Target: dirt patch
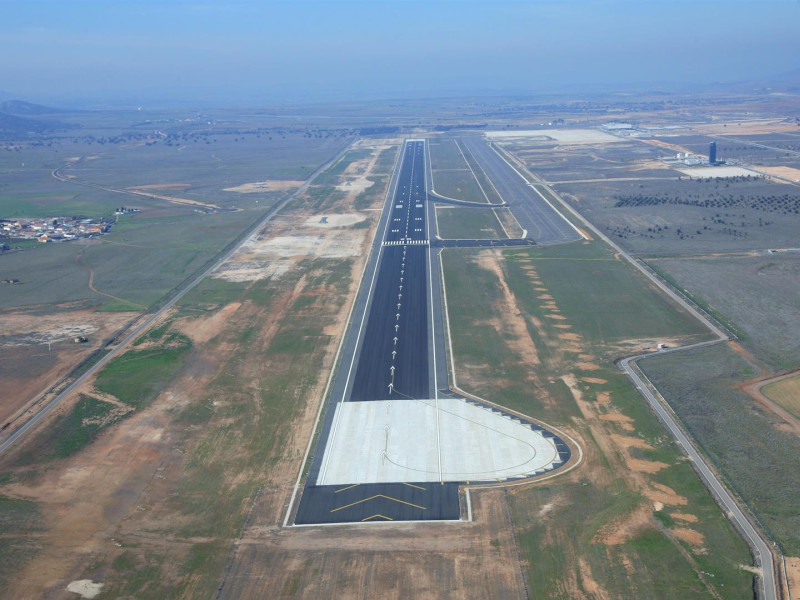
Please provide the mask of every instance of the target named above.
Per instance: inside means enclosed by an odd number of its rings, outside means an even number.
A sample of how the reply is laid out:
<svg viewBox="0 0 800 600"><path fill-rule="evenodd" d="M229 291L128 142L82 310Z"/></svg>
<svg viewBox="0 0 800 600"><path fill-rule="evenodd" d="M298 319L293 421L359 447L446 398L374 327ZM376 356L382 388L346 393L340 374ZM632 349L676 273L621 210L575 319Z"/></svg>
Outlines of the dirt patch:
<svg viewBox="0 0 800 600"><path fill-rule="evenodd" d="M623 429L627 431L634 431L633 419L619 412L601 414L599 417L602 421L617 423Z"/></svg>
<svg viewBox="0 0 800 600"><path fill-rule="evenodd" d="M578 379L572 374L568 374L561 377L562 381L566 384L575 398L579 403L583 400L583 392L580 387L578 383Z"/></svg>
<svg viewBox="0 0 800 600"><path fill-rule="evenodd" d="M617 546L625 543L639 534L642 530L652 528L652 513L648 506L643 504L630 513L602 528L592 541L610 546Z"/></svg>
<svg viewBox="0 0 800 600"><path fill-rule="evenodd" d="M765 166L755 166L754 164L753 169L760 171L776 176L783 179L787 179L800 184L800 169L790 167L782 166L769 167Z"/></svg>
<svg viewBox="0 0 800 600"><path fill-rule="evenodd" d="M471 494L475 521L454 526L450 524L395 524L376 527L353 526L282 529L271 523L252 526L241 541L222 598L253 599L282 597L288 589L298 590L297 596L325 598L384 598L390 600L417 598L424 600L441 598L444 581L455 597L496 598L525 598L511 525L508 519L505 498L502 490L482 490Z"/></svg>
<svg viewBox="0 0 800 600"><path fill-rule="evenodd" d="M295 188L298 188L305 182L296 180L268 180L260 182L245 183L234 187L224 188L224 191L242 193L256 193L263 192L284 191Z"/></svg>
<svg viewBox="0 0 800 600"><path fill-rule="evenodd" d="M618 434L610 434L610 437L614 443L621 447L626 449L630 448L634 448L646 450L653 450L653 447L641 438L629 436L625 436Z"/></svg>
<svg viewBox="0 0 800 600"><path fill-rule="evenodd" d="M584 382L588 383L600 385L604 385L608 383L606 379L599 378L593 377L583 377L581 378Z"/></svg>
<svg viewBox="0 0 800 600"><path fill-rule="evenodd" d="M307 219L304 224L307 227L324 228L347 227L361 222L365 220L364 215L352 214L332 214L328 215L312 216Z"/></svg>
<svg viewBox="0 0 800 600"><path fill-rule="evenodd" d="M232 282L244 282L278 278L286 273L295 266L295 261L290 260L254 261L243 261L229 262L220 266L211 276L216 279L220 279Z"/></svg>
<svg viewBox="0 0 800 600"><path fill-rule="evenodd" d="M686 542L695 546L702 546L704 543L704 536L699 532L690 528L682 527L670 529L671 533L681 540Z"/></svg>
<svg viewBox="0 0 800 600"><path fill-rule="evenodd" d="M684 497L678 494L673 490L667 486L661 484L653 483L653 489L647 490L644 492L646 497L647 497L654 502L660 502L664 505L671 506L671 505L684 506L688 504L688 500Z"/></svg>
<svg viewBox="0 0 800 600"><path fill-rule="evenodd" d="M558 338L563 340L570 341L581 341L582 339L580 335L575 333L561 333L563 334L558 334ZM583 379L586 380L586 378Z"/></svg>
<svg viewBox="0 0 800 600"><path fill-rule="evenodd" d="M670 465L659 461L653 461L631 458L630 457L626 459L626 464L632 471L650 474L656 473Z"/></svg>
<svg viewBox="0 0 800 600"><path fill-rule="evenodd" d="M8 422L16 415L22 415L32 402L87 357L124 325L135 317L136 313L95 312L90 310L66 310L62 307L54 307L51 313L42 314L42 309L0 311L1 330L0 343L0 426ZM80 336L88 337L88 343L75 343L74 339Z"/></svg>
<svg viewBox="0 0 800 600"><path fill-rule="evenodd" d="M670 513L670 516L674 519L687 522L693 523L698 522L699 518L695 515L690 513L681 513L677 512L675 513Z"/></svg>
<svg viewBox="0 0 800 600"><path fill-rule="evenodd" d="M509 340L511 347L520 357L524 362L536 365L540 364L538 352L531 338L516 298L506 282L505 275L501 268L497 251L482 251L476 257L476 264L482 268L492 272L498 279L502 293L502 298L497 299L498 311L504 318L495 325L500 330L507 329L513 336L513 340Z"/></svg>
<svg viewBox="0 0 800 600"><path fill-rule="evenodd" d="M692 130L709 134L728 135L747 135L764 134L784 132L797 132L797 125L782 119L756 119L752 120L743 120L719 122L711 124L693 125Z"/></svg>
<svg viewBox="0 0 800 600"><path fill-rule="evenodd" d="M588 562L582 558L579 558L578 563L580 568L579 572L583 590L593 598L602 599L607 599L611 597L606 590L597 583L593 576L591 568Z"/></svg>
<svg viewBox="0 0 800 600"><path fill-rule="evenodd" d="M126 189L133 190L185 190L190 188L193 186L191 184L183 183L174 183L170 184L166 183L164 184L155 184L143 185L131 186Z"/></svg>
<svg viewBox="0 0 800 600"><path fill-rule="evenodd" d="M362 230L349 231L347 236L314 235L284 236L273 238L250 245L246 243L247 249L254 254L285 258L286 257L311 257L342 258L359 256L362 252L364 234Z"/></svg>
<svg viewBox="0 0 800 600"><path fill-rule="evenodd" d="M365 177L358 177L353 179L349 179L343 184L336 186L336 189L342 191L356 193L360 193L372 186L375 183Z"/></svg>
<svg viewBox="0 0 800 600"><path fill-rule="evenodd" d="M196 344L204 344L212 339L222 332L228 324L233 315L241 306L241 302L236 302L226 305L209 317L197 319L189 319L177 321L174 326L180 331L186 335Z"/></svg>
<svg viewBox="0 0 800 600"><path fill-rule="evenodd" d="M785 563L789 589L793 597L797 597L800 596L800 558L796 557L785 557Z"/></svg>
<svg viewBox="0 0 800 600"><path fill-rule="evenodd" d="M610 392L604 391L599 391L596 395L596 401L602 404L606 404L611 402L611 397Z"/></svg>
<svg viewBox="0 0 800 600"><path fill-rule="evenodd" d="M558 314L551 314L553 313L545 315L546 319L547 318L555 320L566 320L566 317L562 315Z"/></svg>
<svg viewBox="0 0 800 600"><path fill-rule="evenodd" d="M592 371L599 370L601 367L597 363L589 362L580 362L576 363L576 367L584 371Z"/></svg>

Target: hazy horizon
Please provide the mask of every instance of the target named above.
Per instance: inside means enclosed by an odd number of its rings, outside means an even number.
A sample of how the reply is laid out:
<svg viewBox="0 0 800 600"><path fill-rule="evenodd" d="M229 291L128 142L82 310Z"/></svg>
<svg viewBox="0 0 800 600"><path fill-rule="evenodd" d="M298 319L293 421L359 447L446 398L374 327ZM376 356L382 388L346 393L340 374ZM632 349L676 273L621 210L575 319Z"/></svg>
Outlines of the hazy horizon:
<svg viewBox="0 0 800 600"><path fill-rule="evenodd" d="M237 2L225 3L178 1L166 5L149 0L127 5L95 1L63 3L48 0L35 3L0 1L5 13L0 29L0 64L3 74L0 97L52 102L182 102L200 104L302 103L415 96L471 95L626 90L641 87L681 88L742 81L767 81L796 70L800 41L795 29L800 20L800 4L797 0L669 2L602 1L598 0L519 2L446 1L442 2L395 1Z"/></svg>

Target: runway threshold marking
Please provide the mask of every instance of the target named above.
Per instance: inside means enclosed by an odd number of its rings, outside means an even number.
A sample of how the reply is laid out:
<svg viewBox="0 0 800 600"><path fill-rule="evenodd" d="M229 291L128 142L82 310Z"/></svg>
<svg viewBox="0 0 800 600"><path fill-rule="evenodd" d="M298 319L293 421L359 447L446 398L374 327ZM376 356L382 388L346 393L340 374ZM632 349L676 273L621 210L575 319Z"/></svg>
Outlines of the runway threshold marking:
<svg viewBox="0 0 800 600"><path fill-rule="evenodd" d="M339 493L353 488L358 486L360 484L353 484L351 485L334 491L334 493Z"/></svg>
<svg viewBox="0 0 800 600"><path fill-rule="evenodd" d="M395 520L391 518L380 514L376 514L369 517L362 519L362 522L369 521L378 518L388 521L392 521Z"/></svg>
<svg viewBox="0 0 800 600"><path fill-rule="evenodd" d="M418 489L425 491L426 489L424 487L408 483L404 482L403 481L403 485Z"/></svg>
<svg viewBox="0 0 800 600"><path fill-rule="evenodd" d="M332 513L378 498L381 498L399 503L408 505L422 510L426 510L426 507L425 507L395 498L381 494L377 494L372 496L368 498L362 499L357 501L337 508L330 511Z"/></svg>

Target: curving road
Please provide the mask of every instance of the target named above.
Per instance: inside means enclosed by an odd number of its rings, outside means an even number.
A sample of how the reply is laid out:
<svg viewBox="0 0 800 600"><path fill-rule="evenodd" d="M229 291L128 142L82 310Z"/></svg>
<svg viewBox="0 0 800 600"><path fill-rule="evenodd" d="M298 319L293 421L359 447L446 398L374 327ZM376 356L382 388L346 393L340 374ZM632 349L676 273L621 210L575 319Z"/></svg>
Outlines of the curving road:
<svg viewBox="0 0 800 600"><path fill-rule="evenodd" d="M727 512L730 519L734 521L746 538L755 555L757 565L762 567L763 574L761 580L765 600L778 600L772 554L768 545L762 538L733 498L711 469L694 444L678 424L677 419L658 399L635 366L638 360L668 352L681 351L719 343L720 339L656 353L643 354L623 359L619 362L620 366L631 379L639 392L643 395L657 415L693 462L706 487L710 490Z"/></svg>
<svg viewBox="0 0 800 600"><path fill-rule="evenodd" d="M621 360L619 364L685 452L696 465L696 469L707 488L727 511L727 515L744 535L753 552L757 565L761 567L761 597L766 600L779 600L784 596L778 590L775 572L774 558L769 544L751 522L700 453L695 444L684 432L679 424L678 419L653 392L656 387L647 384L636 367L637 361L672 352L680 352L721 343L728 340L728 335L718 326L663 282L656 277L640 263L583 217L559 196L543 181L525 169L537 191L550 195L597 237L603 240L668 296L703 323L715 335L716 339L687 346L628 357Z"/></svg>

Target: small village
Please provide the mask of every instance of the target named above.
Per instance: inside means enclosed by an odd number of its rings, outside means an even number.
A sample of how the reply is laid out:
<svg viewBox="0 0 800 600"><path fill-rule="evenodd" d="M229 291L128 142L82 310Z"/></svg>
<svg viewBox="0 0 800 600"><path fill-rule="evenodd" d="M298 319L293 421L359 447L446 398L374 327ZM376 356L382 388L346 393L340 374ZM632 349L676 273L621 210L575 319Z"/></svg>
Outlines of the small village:
<svg viewBox="0 0 800 600"><path fill-rule="evenodd" d="M0 238L5 238L9 240L35 240L42 243L88 238L109 232L114 222L108 218L94 219L81 216L65 217L59 216L46 218L30 219L25 218L13 219L0 219ZM125 214L139 213L139 209L120 207L114 212L117 216Z"/></svg>

